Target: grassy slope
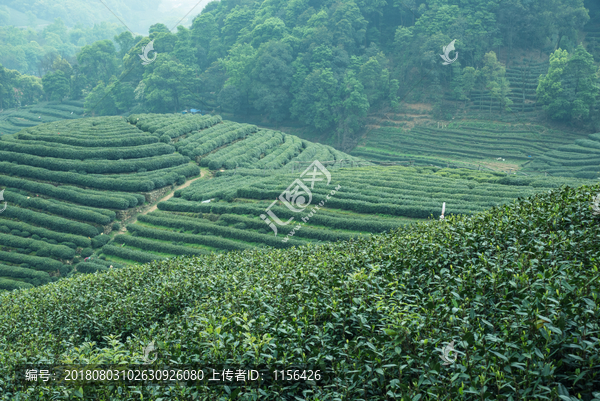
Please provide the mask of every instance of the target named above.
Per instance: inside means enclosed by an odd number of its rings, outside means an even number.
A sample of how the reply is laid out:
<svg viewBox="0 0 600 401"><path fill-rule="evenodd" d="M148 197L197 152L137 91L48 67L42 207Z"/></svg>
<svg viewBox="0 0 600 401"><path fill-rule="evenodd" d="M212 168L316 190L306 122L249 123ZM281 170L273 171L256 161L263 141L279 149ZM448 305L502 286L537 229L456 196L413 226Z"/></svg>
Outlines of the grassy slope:
<svg viewBox="0 0 600 401"><path fill-rule="evenodd" d="M307 386L282 384L262 389L260 399L300 399L315 400L352 399L492 400L505 399L591 399L600 386L599 296L600 220L592 215L591 199L600 189L596 187L567 188L537 195L470 216L417 224L363 240L280 250L256 250L158 262L97 275L82 276L38 288L0 295L0 380L4 380L2 399L15 399L9 376L17 361L49 361L141 362L143 346L154 340L158 362L189 363L195 360L236 364L286 366L296 363L320 365L333 370L328 386L313 387L302 395ZM144 387L119 389L88 385L81 388L87 398L109 400L139 399L139 391L146 399L228 399L225 387L187 388ZM450 366L441 365L441 348L454 340L458 361ZM53 389L36 388L27 399L49 399ZM67 399L75 394L73 389L54 393L54 399ZM246 389L244 399L256 399L257 390Z"/></svg>

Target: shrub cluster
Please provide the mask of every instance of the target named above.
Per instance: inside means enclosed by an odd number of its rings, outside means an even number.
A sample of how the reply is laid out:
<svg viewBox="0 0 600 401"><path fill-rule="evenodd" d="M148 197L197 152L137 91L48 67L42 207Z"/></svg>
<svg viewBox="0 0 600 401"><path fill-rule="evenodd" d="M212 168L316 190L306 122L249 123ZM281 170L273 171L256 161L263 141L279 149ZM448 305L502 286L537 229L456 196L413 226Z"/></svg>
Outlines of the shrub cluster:
<svg viewBox="0 0 600 401"><path fill-rule="evenodd" d="M210 170L215 170L219 169L223 166L228 169L235 168L236 165L245 166L254 160L258 160L259 156L264 153L269 149L280 145L283 141L283 134L278 132L267 130L259 130L257 133L250 136L243 141L239 141L206 157L201 159L200 166L208 166Z"/></svg>
<svg viewBox="0 0 600 401"><path fill-rule="evenodd" d="M98 271L106 271L110 269L100 264L95 263L91 262L79 262L75 267L78 272L83 273L94 273Z"/></svg>
<svg viewBox="0 0 600 401"><path fill-rule="evenodd" d="M242 125L241 124L229 121L225 121L203 130L192 132L183 139L181 139L177 142L174 145L180 153L193 158L193 150L207 140L214 138L225 132L229 131Z"/></svg>
<svg viewBox="0 0 600 401"><path fill-rule="evenodd" d="M13 207L7 207L2 216L16 219L20 221L28 222L51 230L80 235L86 237L92 237L98 235L98 229L95 227L88 224L42 213L27 209L11 206Z"/></svg>
<svg viewBox="0 0 600 401"><path fill-rule="evenodd" d="M65 359L131 363L140 362L140 351L158 331L163 332L158 364L198 360L235 366L269 365L274 368L312 363L326 374L318 385L300 381L243 387L242 391L251 399L307 398L319 399L378 400L389 399L422 400L577 399L594 400L600 385L600 345L595 334L600 330L599 246L600 226L591 212L590 201L600 190L598 185L576 189L568 188L544 193L478 214L412 225L384 235L333 244L278 250L260 250L174 259L68 281L55 286L0 296L0 344L11 344L0 367L0 375L11 392L3 399L26 398L29 385L15 383L15 368L22 363L22 355L32 351L31 358L48 358L46 350ZM84 391L94 399L124 398L120 394L131 390L130 397L173 397L173 388L140 385L131 389L89 384ZM179 399L228 399L232 397L221 385L177 389ZM450 342L456 348L447 366L440 358ZM45 399L55 396L55 387L36 387ZM125 329L130 334L128 343L117 336L106 338ZM285 362L275 362L271 356L286 354ZM207 342L222 344L219 348L207 346Z"/></svg>
<svg viewBox="0 0 600 401"><path fill-rule="evenodd" d="M154 183L150 180L146 179L136 179L132 177L125 176L121 178L108 178L100 175L82 174L71 172L58 172L35 167L16 165L4 162L0 162L0 172L2 173L43 180L78 185L92 188L110 190L133 192L147 192L155 189Z"/></svg>
<svg viewBox="0 0 600 401"><path fill-rule="evenodd" d="M91 147L95 148L102 147L117 147L136 146L152 144L158 142L157 138L148 134L140 135L119 136L114 138L106 139L90 138L90 136L80 137L58 134L50 135L34 135L26 133L21 133L17 135L19 140L30 141L36 141L57 143L81 147Z"/></svg>
<svg viewBox="0 0 600 401"><path fill-rule="evenodd" d="M255 163L253 163L253 167L258 168L280 168L282 167L302 151L304 145L301 139L295 136L286 134L284 136L285 140L283 145L280 146Z"/></svg>
<svg viewBox="0 0 600 401"><path fill-rule="evenodd" d="M45 284L51 281L49 274L47 272L35 270L29 268L25 268L16 266L12 266L0 264L0 277L8 277L20 279L37 286L40 285Z"/></svg>
<svg viewBox="0 0 600 401"><path fill-rule="evenodd" d="M291 238L287 243L281 242L281 238L278 238L273 235L261 234L247 230L221 226L201 221L198 219L193 219L178 217L161 212L154 212L150 214L138 216L139 221L161 226L189 230L197 230L202 233L210 233L228 238L231 238L253 243L264 244L278 248L284 248L292 246L299 246L305 243Z"/></svg>
<svg viewBox="0 0 600 401"><path fill-rule="evenodd" d="M0 176L0 185L20 189L34 193L50 196L60 199L93 207L118 209L123 210L133 206L137 205L137 198L131 197L134 202L131 206L129 200L105 193L94 191L76 190L72 190L72 187L62 186L56 186L33 181L5 176Z"/></svg>
<svg viewBox="0 0 600 401"><path fill-rule="evenodd" d="M222 122L222 118L219 116L202 116L192 115L188 118L184 118L183 121L168 125L158 129L153 133L159 136L166 135L171 138L175 138L186 134L196 130L200 130L208 128Z"/></svg>
<svg viewBox="0 0 600 401"><path fill-rule="evenodd" d="M64 159L77 159L81 160L92 159L104 159L113 160L139 158L168 154L172 154L176 149L170 145L159 142L147 145L116 148L99 149L82 147L77 147L65 145L57 147L54 143L48 142L28 143L28 141L15 141L0 141L0 150L22 153L46 157L52 157Z"/></svg>
<svg viewBox="0 0 600 401"><path fill-rule="evenodd" d="M194 156L202 156L216 149L237 139L244 138L258 130L256 126L246 124L242 124L241 126L235 129L226 132L218 136L204 142L200 145L194 148L193 153Z"/></svg>
<svg viewBox="0 0 600 401"><path fill-rule="evenodd" d="M102 248L102 252L107 255L112 255L120 258L137 262L142 263L147 263L156 260L160 260L165 258L160 256L146 252L121 247L121 246L106 245Z"/></svg>
<svg viewBox="0 0 600 401"><path fill-rule="evenodd" d="M84 208L73 205L60 202L56 202L36 197L27 197L11 191L5 191L4 194L5 200L13 204L19 205L24 208L31 208L46 211L53 214L77 220L85 221L102 225L108 224L114 219L114 215L111 217L89 208Z"/></svg>
<svg viewBox="0 0 600 401"><path fill-rule="evenodd" d="M123 244L149 251L178 255L198 255L207 254L211 252L205 250L162 242L149 239L125 235L118 235L114 237L114 244Z"/></svg>
<svg viewBox="0 0 600 401"><path fill-rule="evenodd" d="M76 254L75 250L65 245L55 245L39 240L31 239L0 233L0 245L8 247L26 249L30 249L34 251L40 250L45 248L49 250L52 256L60 259L67 260L72 259Z"/></svg>
<svg viewBox="0 0 600 401"><path fill-rule="evenodd" d="M167 241L181 242L191 244L197 244L209 246L220 249L229 250L242 250L252 248L249 246L242 243L215 236L206 236L194 234L188 234L165 230L151 228L135 224L131 224L127 226L127 230L133 235L146 238L150 238Z"/></svg>
<svg viewBox="0 0 600 401"><path fill-rule="evenodd" d="M347 240L361 236L357 233L351 233L335 232L303 226L300 230L295 230L295 226L300 222L297 217L296 220L285 226L277 226L278 231L278 235L286 235L292 231L295 231L294 237L298 237L314 239L324 241L329 241L333 242L341 240ZM240 225L240 224L249 229L264 229L267 227L264 221L257 218L253 219L247 217L229 214L224 214L220 216L219 221L223 221L230 225ZM310 222L312 223L312 218L316 215L312 215Z"/></svg>
<svg viewBox="0 0 600 401"><path fill-rule="evenodd" d="M47 271L59 271L63 277L70 271L69 266L65 265L59 261L44 257L26 255L21 253L0 251L0 260L3 261L16 264L20 264L25 263L36 270Z"/></svg>
<svg viewBox="0 0 600 401"><path fill-rule="evenodd" d="M32 225L19 221L15 221L2 218L0 221L0 227L5 226L7 230L1 232L10 232L10 230L17 230L30 233L34 239L54 240L58 242L72 242L77 246L85 248L91 246L91 239L82 236L53 231L45 228ZM4 212L3 214L0 217L4 216Z"/></svg>
<svg viewBox="0 0 600 401"><path fill-rule="evenodd" d="M21 281L13 280L1 277L0 278L0 290L6 290L10 291L14 290L31 288L35 287L32 284Z"/></svg>
<svg viewBox="0 0 600 401"><path fill-rule="evenodd" d="M131 173L136 172L142 168L148 171L157 170L177 166L189 162L190 158L177 154L163 155L143 158L122 160L82 160L62 159L38 156L12 152L0 151L0 160L10 162L58 171L73 171L84 172L92 174L110 174Z"/></svg>

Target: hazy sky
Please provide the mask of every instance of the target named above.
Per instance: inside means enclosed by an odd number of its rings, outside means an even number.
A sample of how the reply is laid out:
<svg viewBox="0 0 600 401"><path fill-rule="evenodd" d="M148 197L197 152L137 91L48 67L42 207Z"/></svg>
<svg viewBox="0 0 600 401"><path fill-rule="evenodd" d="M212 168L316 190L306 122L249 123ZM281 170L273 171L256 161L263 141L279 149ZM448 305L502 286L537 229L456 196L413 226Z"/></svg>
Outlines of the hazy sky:
<svg viewBox="0 0 600 401"><path fill-rule="evenodd" d="M176 23L182 18L184 18L179 25L189 26L192 22L194 17L201 13L202 9L212 0L163 0L156 11L155 18L156 22L161 22L168 26L169 29L173 28ZM143 34L147 34L147 32L143 32Z"/></svg>

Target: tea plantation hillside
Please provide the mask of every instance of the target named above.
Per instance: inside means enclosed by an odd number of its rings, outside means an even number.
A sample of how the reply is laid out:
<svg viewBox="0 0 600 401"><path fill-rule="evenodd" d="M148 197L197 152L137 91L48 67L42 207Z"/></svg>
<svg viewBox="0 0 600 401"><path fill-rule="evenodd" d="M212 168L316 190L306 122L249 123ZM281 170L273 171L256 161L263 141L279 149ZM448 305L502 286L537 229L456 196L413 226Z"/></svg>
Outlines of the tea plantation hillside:
<svg viewBox="0 0 600 401"><path fill-rule="evenodd" d="M491 167L496 170L509 171L535 175L547 175L593 179L600 177L600 134L574 134L562 131L548 129L543 126L515 124L511 125L490 122L468 121L450 122L444 129L431 124L418 126L409 130L390 126L373 129L350 154L370 160L391 160L416 164L444 166L450 165L477 168Z"/></svg>
<svg viewBox="0 0 600 401"><path fill-rule="evenodd" d="M586 180L549 178L516 178L505 174L431 168L378 167L324 145L312 143L277 131L261 129L253 125L224 121L218 116L143 114L128 117L104 117L57 121L26 128L13 135L4 135L0 141L0 184L7 207L0 215L0 291L41 285L68 275L93 272L180 255L196 255L268 246L284 248L315 242L346 240L389 230L411 221L439 216L442 203L446 201L449 214L468 214L567 183L582 185ZM312 160L322 161L332 173L331 185L309 184L312 200L303 199L311 205L303 214L294 212L281 201L271 206L287 187L298 181ZM175 198L158 204L158 210L146 214L155 203L172 192L176 185L188 185L191 179L196 180L187 188L175 192ZM293 204L305 189L288 194ZM205 169L205 178L200 178L200 165ZM337 187L335 196L328 195Z"/></svg>
<svg viewBox="0 0 600 401"><path fill-rule="evenodd" d="M216 169L240 166L268 168L280 168L292 160L299 163L317 156L323 160L359 160L327 146L310 143L280 132L259 129L255 126L224 121L218 116L176 115L143 115L130 118L137 126L120 117L104 117L57 121L24 129L13 135L4 135L0 141L0 182L7 207L0 215L0 291L40 285L67 275L71 272L86 273L122 266L122 262L147 261L143 253L108 245L103 252L114 257L108 261L97 258L97 252L112 239L108 234L121 228L121 224L142 211L143 205L153 203L179 185L200 174L198 163ZM207 251L174 245L170 243L154 249L169 254L199 254ZM247 246L235 244L224 249L242 249ZM224 250L222 244L206 249ZM144 247L141 237L135 244ZM125 237L129 245L133 237Z"/></svg>
<svg viewBox="0 0 600 401"><path fill-rule="evenodd" d="M138 217L136 223L127 225L127 234L115 236L102 250L107 260L120 263L143 262L184 254L197 254L223 250L239 250L263 246L282 248L302 245L312 242L344 240L386 231L416 220L439 216L445 201L447 214L470 214L570 182L581 186L588 181L545 177L531 178L508 176L504 174L454 169L394 167L331 168L331 183L315 182L313 189L308 188L311 198L309 207L298 206L297 196L306 196L306 188L288 198L288 207L279 196L301 176L302 172L264 175L264 171L249 169L219 172L215 178L197 180L185 189L176 191L174 198L158 204L158 210Z"/></svg>
<svg viewBox="0 0 600 401"><path fill-rule="evenodd" d="M0 142L0 186L6 188L3 193L7 208L0 215L0 289L10 289L42 284L66 275L71 271L74 264L93 254L95 248L100 248L110 239L108 235L117 220L134 213L138 207L149 201L156 190L185 180L200 173L199 167L188 158L176 153L174 147L159 141L157 137L141 131L118 117L81 119L73 121L65 120L22 130L14 136L5 135ZM108 269L112 263L99 261L94 264L80 264L77 271L86 272ZM208 126L220 122L219 117L207 117L202 119Z"/></svg>
<svg viewBox="0 0 600 401"><path fill-rule="evenodd" d="M277 169L288 165L290 161L305 162L309 163L315 160L326 161L358 161L363 159L348 155L329 146L310 142L281 132L267 129L259 129L253 125L243 124L227 121L209 129L197 129L202 127L192 127L186 121L195 116L189 116L162 114L138 114L128 117L129 122L135 125L140 129L161 137L161 141L167 142L173 139L178 152L197 160L201 166L207 167L212 170L225 169L232 169L238 167L269 169Z"/></svg>
<svg viewBox="0 0 600 401"><path fill-rule="evenodd" d="M600 186L574 188L565 187L522 199L469 216L458 216L401 227L391 232L366 238L318 246L310 245L280 250L249 250L169 260L65 280L42 287L0 295L0 398L4 400L63 400L79 398L105 400L201 400L387 400L600 400L600 215L594 215L592 200L600 191ZM231 366L285 368L295 365L321 370L320 382L282 381L236 387L235 380L229 386L123 386L74 383L65 387L38 386L26 388L15 381L16 369L23 375L22 363L142 364L144 348L153 341L157 366L180 367L187 363L197 368L222 364ZM455 350L444 363L442 349L452 342Z"/></svg>
<svg viewBox="0 0 600 401"><path fill-rule="evenodd" d="M84 112L83 106L83 102L71 100L62 102L55 101L47 102L42 102L34 105L22 107L18 109L8 109L0 111L0 136L3 135L13 134L26 127L32 127L44 123L53 122L66 119L73 119L80 118Z"/></svg>

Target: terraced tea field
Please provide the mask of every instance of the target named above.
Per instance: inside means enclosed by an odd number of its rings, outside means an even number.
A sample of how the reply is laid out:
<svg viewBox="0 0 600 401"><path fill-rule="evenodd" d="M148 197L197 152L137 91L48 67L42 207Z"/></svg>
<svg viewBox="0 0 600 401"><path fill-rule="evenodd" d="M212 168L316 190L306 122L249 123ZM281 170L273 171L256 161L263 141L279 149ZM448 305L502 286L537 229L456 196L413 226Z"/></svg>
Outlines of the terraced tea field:
<svg viewBox="0 0 600 401"><path fill-rule="evenodd" d="M59 121L26 129L14 135L4 135L0 143L0 186L5 187L4 196L7 206L0 216L0 288L5 289L28 287L64 277L72 271L76 263L78 272L91 272L119 266L97 259L92 263L79 263L110 240L109 232L118 226L117 221L135 213L144 204L159 196L161 188L184 182L187 177L197 176L201 169L188 158L175 152L174 147L116 117L104 117ZM221 119L208 117L202 120L213 125Z"/></svg>
<svg viewBox="0 0 600 401"><path fill-rule="evenodd" d="M143 262L184 254L197 255L217 251L238 250L266 246L281 248L304 245L311 242L344 240L386 231L407 223L440 215L442 203L446 201L446 215L473 213L567 183L575 185L588 181L556 178L523 179L504 174L455 169L392 167L376 167L344 168L334 167L330 169L331 183L319 182L310 191L310 205L299 212L292 211L279 196L301 176L301 172L277 174L265 177L260 170L244 169L220 172L213 179L199 179L187 188L175 192L175 197L158 205L158 211L139 216L136 223L127 225L127 234L116 236L113 241L102 249L107 259L124 263L132 261ZM290 187L291 197L285 198L294 206L293 200L300 196L309 197L306 192L295 192ZM281 223L273 224L276 219Z"/></svg>
<svg viewBox="0 0 600 401"><path fill-rule="evenodd" d="M34 105L22 107L18 109L7 109L0 112L0 135L14 134L24 128L36 126L43 123L53 122L66 119L73 119L80 118L84 111L82 102L78 101L69 101L61 102L53 101L51 102L42 102Z"/></svg>
<svg viewBox="0 0 600 401"><path fill-rule="evenodd" d="M160 137L162 141L169 141L175 139L173 144L180 153L198 161L201 166L216 170L223 168L230 169L238 167L276 169L284 167L292 168L290 162L310 162L314 160L329 161L358 161L363 159L351 156L326 145L317 144L277 131L266 129L259 130L256 126L227 121L209 129L203 129L187 125L185 116L179 115L143 114L130 116L128 120L142 129Z"/></svg>
<svg viewBox="0 0 600 401"><path fill-rule="evenodd" d="M315 242L344 240L382 232L416 220L439 216L442 203L446 201L448 214L468 214L565 183L576 184L588 181L571 178L526 178L481 171L416 167L376 167L360 158L274 130L260 129L253 125L224 121L218 116L144 114L127 117L104 117L57 121L26 128L14 135L3 135L0 143L0 181L7 207L0 215L0 289L14 289L40 285L72 274L89 273L179 255L195 255L268 246L282 248ZM298 187L284 198L309 203L314 214L298 228L302 213L291 212L280 196L289 185L297 183L307 166L315 160L323 161L332 178L329 186L316 181L308 202L306 187ZM500 138L519 137L506 157L523 158L529 143L546 147L553 135L533 130L528 135L516 132ZM485 132L485 127L463 126L458 130L443 130L455 142L474 140L474 132ZM173 198L158 204L158 210L151 211L156 202L187 182L192 184L175 192ZM490 143L479 157L495 150L491 133L478 139ZM414 131L431 139L436 132L425 126ZM426 143L415 136L414 152ZM475 150L467 150L461 157L473 157ZM456 144L450 149L458 155L461 146ZM536 141L541 136L547 145L538 145ZM448 156L440 151L437 161ZM428 164L424 157L415 164ZM200 178L200 168L205 169L205 177ZM331 189L339 186L334 197Z"/></svg>
<svg viewBox="0 0 600 401"><path fill-rule="evenodd" d="M412 161L415 165L460 166L475 168L491 167L496 170L511 172L519 171L527 174L550 175L593 179L600 176L600 143L598 134L587 135L551 130L538 125L506 124L472 121L451 122L443 129L431 124L418 126L410 130L394 127L382 127L371 131L350 154L370 160L380 160L406 162Z"/></svg>
<svg viewBox="0 0 600 401"><path fill-rule="evenodd" d="M201 165L214 169L242 167L281 168L293 160L299 162L317 157L327 160L346 159L358 160L327 146L312 144L281 132L258 130L256 126L222 121L219 116L175 115L132 115L130 122L120 117L105 117L55 121L26 128L13 135L5 134L0 141L0 187L6 188L3 195L8 207L0 215L0 289L23 288L43 284L75 272L90 273L122 265L114 261L106 261L97 257L97 253L121 227L123 223L188 179L199 176ZM174 248L181 253L190 253L188 249ZM109 245L104 253L111 253ZM122 259L129 264L132 259Z"/></svg>

